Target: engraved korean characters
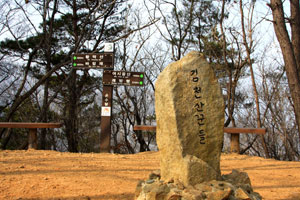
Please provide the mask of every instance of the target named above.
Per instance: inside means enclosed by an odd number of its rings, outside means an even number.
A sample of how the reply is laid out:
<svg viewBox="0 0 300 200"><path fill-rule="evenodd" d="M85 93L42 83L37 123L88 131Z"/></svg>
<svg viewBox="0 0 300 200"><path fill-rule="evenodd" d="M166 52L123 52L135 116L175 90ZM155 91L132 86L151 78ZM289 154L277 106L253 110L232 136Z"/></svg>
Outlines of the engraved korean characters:
<svg viewBox="0 0 300 200"><path fill-rule="evenodd" d="M204 109L205 105L202 101L202 89L199 83L199 81L198 70L196 69L192 70L191 70L190 74L191 78L190 81L192 82L193 86L193 93L192 93L194 97L193 98L195 103L194 104L193 109L197 110L196 111L196 113L194 116L197 120L197 126L199 127L198 132L197 134L200 140L200 144L205 144L206 140L206 136L205 131L203 128L203 127L205 124L205 118Z"/></svg>

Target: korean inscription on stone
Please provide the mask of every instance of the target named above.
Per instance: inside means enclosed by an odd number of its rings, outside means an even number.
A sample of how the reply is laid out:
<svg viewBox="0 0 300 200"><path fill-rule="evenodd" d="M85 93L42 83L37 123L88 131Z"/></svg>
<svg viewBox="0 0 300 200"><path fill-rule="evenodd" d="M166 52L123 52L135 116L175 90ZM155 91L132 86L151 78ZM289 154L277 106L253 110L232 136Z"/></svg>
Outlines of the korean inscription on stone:
<svg viewBox="0 0 300 200"><path fill-rule="evenodd" d="M199 132L196 134L199 136L200 140L200 144L205 144L205 132L203 128L205 122L204 107L205 106L203 102L201 101L202 97L202 92L201 94L202 89L200 85L199 84L198 70L196 69L195 69L190 72L190 74L192 83L194 87L193 90L194 102L194 108L197 112L197 114L195 114L195 118L197 119L197 125L199 128Z"/></svg>

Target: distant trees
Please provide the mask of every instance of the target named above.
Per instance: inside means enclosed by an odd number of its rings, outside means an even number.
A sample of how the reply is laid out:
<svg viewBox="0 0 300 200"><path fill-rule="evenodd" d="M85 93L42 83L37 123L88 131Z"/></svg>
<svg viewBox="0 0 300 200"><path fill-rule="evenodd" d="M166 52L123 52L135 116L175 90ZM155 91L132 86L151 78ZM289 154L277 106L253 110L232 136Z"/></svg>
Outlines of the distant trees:
<svg viewBox="0 0 300 200"><path fill-rule="evenodd" d="M300 138L300 75L300 6L298 0L290 0L290 17L286 16L286 12L284 10L283 1L279 0L271 0L269 5L272 11L274 28L278 42L279 42L281 49L285 65L285 69L288 80L289 87L291 96L293 101L293 104L296 120L298 126L299 136ZM291 32L289 32L286 24L289 23Z"/></svg>
<svg viewBox="0 0 300 200"><path fill-rule="evenodd" d="M257 24L253 24L253 13L255 9L256 3L255 1L251 1L248 12L248 24L245 24L245 20L244 5L242 0L240 0L239 3L240 12L241 20L241 24L243 43L244 48L246 52L246 60L247 64L249 67L253 92L255 98L256 118L256 127L258 128L262 128L262 124L260 107L260 103L256 83L254 71L254 64L252 56L252 54L255 50L255 44L253 40L253 35L254 29L253 27ZM265 142L265 138L261 135L260 134L261 141L264 151L264 155L268 158L269 158L269 154L268 149Z"/></svg>
<svg viewBox="0 0 300 200"><path fill-rule="evenodd" d="M143 2L145 4L151 17L155 17L157 16L161 17L161 23L157 29L161 36L161 38L165 40L170 47L170 55L173 60L178 60L190 50L197 50L208 56L215 56L216 51L213 39L219 19L219 14L218 10L212 1L193 0L182 0L178 1L174 0L152 0Z"/></svg>
<svg viewBox="0 0 300 200"><path fill-rule="evenodd" d="M286 65L284 66L280 61L280 56L275 56L274 45L260 39L264 36L265 32L258 35L260 31L259 24L263 22L266 24L268 22L263 20L268 18L267 7L265 7L266 12L260 17L253 16L258 13L254 5L260 3L257 1L240 1L231 7L237 8L239 5L239 14L245 16L240 18L241 29L229 28L230 33L236 33L236 36L228 34L224 34L228 38L234 37L240 44L240 48L235 48L244 57L245 65L245 73L251 75L252 83L255 82L256 88L252 91L245 86L250 83L239 84L236 89L238 92L234 99L239 101L235 103L233 116L236 126L257 127L261 126L268 129L267 134L259 140L257 135L243 135L240 139L242 148L240 152L249 154L275 158L283 160L299 160L299 149L296 144L299 144L299 133L297 130L295 116L293 116L293 102L290 94L286 90L288 76L285 72ZM263 41L265 46L259 45L257 41ZM242 35L242 40L237 40ZM225 1L222 2L225 6Z"/></svg>
<svg viewBox="0 0 300 200"><path fill-rule="evenodd" d="M83 134L90 134L82 128L83 121L78 117L85 118L80 114L91 107L95 107L95 98L101 89L100 84L100 79L86 71L78 72L70 66L71 56L74 52L100 52L104 41L117 41L122 38L127 36L144 27L130 27L130 30L126 29L120 21L123 17L125 10L128 8L125 0L103 1L86 1L66 0L60 1L38 0L25 5L23 1L6 2L1 8L7 13L6 22L3 26L7 32L9 32L13 39L7 39L1 42L1 56L6 58L0 63L9 62L8 59L19 59L21 64L15 66L23 73L23 77L20 83L16 84L18 88L13 96L9 97L7 105L2 104L5 109L1 116L3 121L10 121L27 98L31 98L35 104L39 105L40 113L35 119L25 121L41 121L45 122L58 119L56 115L53 119L50 114L51 106L56 108L58 112L60 120L64 121L64 128L67 144L66 146L69 151L76 152L83 149L79 147ZM16 32L21 30L22 24L8 21L9 18L16 14L23 15L23 20L27 26L25 32ZM0 135L2 148L6 148L10 139L11 134L2 130ZM47 144L47 132L41 132L40 148L50 148ZM40 25L36 26L37 15L34 22L29 12L40 15L39 21ZM145 22L145 27L152 23ZM36 91L36 99L32 99ZM40 94L36 89L40 89ZM100 124L94 124L96 127Z"/></svg>
<svg viewBox="0 0 300 200"><path fill-rule="evenodd" d="M113 141L115 152L124 153L131 153L148 151L156 149L155 144L155 134L147 133L142 133L141 131L133 132L133 125L152 124L155 122L154 95L154 83L160 71L159 70L160 65L158 66L153 65L153 60L151 56L155 56L155 51L150 51L149 49L151 45L151 38L155 32L150 26L146 28L142 29L127 37L120 40L117 47L118 64L115 69L119 70L145 72L144 82L144 86L140 87L128 87L120 86L114 88L114 97L113 134ZM144 23L141 17L145 14L138 9L128 12L124 21L124 26L128 29L134 26L143 27ZM157 22L157 19L153 18L153 22Z"/></svg>
<svg viewBox="0 0 300 200"><path fill-rule="evenodd" d="M5 30L10 33L13 39L7 39L1 42L1 54L6 58L2 61L7 63L13 61L21 63L21 67L14 69L16 73L21 72L23 73L22 78L17 86L13 95L9 99L9 106L5 112L4 121L10 121L19 107L35 92L37 88L44 84L54 71L60 68L63 64L59 64L50 69L35 83L29 87L29 81L28 77L33 64L39 60L39 56L45 44L47 44L46 39L45 26L47 17L52 13L52 19L56 13L57 1L54 2L53 13L51 11L47 12L49 8L49 2L38 2L37 10L38 9L45 27L39 30L34 24L31 18L29 18L29 14L23 6L23 3L17 1L13 2L8 1L3 8L3 12L6 12ZM2 148L6 148L11 135L8 131L5 135L3 129L0 134ZM13 16L19 15L23 17L18 19ZM16 63L15 68L18 66Z"/></svg>
<svg viewBox="0 0 300 200"><path fill-rule="evenodd" d="M40 122L59 121L64 123L63 128L55 131L44 129L39 134L39 148L86 152L98 151L101 119L101 97L102 89L101 70L75 70L70 64L72 54L76 52L101 52L105 41L116 43L115 62L115 70L138 71L145 71L145 87L128 87L120 86L114 88L112 123L112 145L115 153L132 153L156 149L155 133L145 132L133 132L133 125L146 124L155 125L154 84L159 74L170 62L178 60L190 50L199 50L215 70L222 88L225 104L225 119L224 126L266 127L269 133L259 139L256 135L244 135L237 139L241 141L241 153L270 157L287 160L300 160L299 110L300 106L299 91L300 87L299 72L300 33L299 1L290 0L290 17L285 12L286 5L280 0L270 0L269 8L273 15L273 25L282 51L284 65L276 54L267 50L276 45L262 41L265 33L260 33L261 23L267 23L268 7L258 1L246 0L242 1L162 0L137 1L127 0L98 1L58 0L37 0L26 3L22 0L0 1L0 121L33 121ZM26 147L26 131L17 129L1 129L0 134L0 147L14 149ZM257 12L263 5L264 11Z"/></svg>

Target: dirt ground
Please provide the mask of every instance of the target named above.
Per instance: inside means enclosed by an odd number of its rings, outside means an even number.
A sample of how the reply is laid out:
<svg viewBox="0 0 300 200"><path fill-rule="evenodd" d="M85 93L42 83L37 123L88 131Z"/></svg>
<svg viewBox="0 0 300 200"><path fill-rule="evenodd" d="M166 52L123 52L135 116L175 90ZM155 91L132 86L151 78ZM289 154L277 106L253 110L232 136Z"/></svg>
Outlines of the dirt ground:
<svg viewBox="0 0 300 200"><path fill-rule="evenodd" d="M31 199L91 199L108 200L133 199L136 185L138 180L147 178L149 173L154 170L159 168L159 152L149 152L132 155L104 154L92 154L64 153L52 151L39 151L31 150L29 151L0 151L0 199L20 199L24 200ZM249 174L254 190L262 195L264 199L271 200L300 200L300 162L286 162L234 154L223 154L221 158L221 168L223 174L228 174L234 169L238 169Z"/></svg>

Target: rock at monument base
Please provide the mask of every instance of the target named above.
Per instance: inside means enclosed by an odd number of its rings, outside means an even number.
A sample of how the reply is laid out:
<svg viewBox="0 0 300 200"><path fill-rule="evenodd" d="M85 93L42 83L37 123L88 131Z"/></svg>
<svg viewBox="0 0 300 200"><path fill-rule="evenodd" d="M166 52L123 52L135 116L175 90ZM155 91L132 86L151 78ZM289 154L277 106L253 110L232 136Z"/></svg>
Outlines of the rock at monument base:
<svg viewBox="0 0 300 200"><path fill-rule="evenodd" d="M155 84L155 104L157 127L156 139L160 154L161 175L163 180L169 181L182 182L185 186L194 185L205 181L221 179L220 172L220 157L223 139L224 107L224 101L218 81L212 68L200 54L199 52L193 51L188 54L180 60L167 66L159 76Z"/></svg>
<svg viewBox="0 0 300 200"><path fill-rule="evenodd" d="M250 180L247 173L234 170L231 174L225 175L222 176L222 180L214 180L197 184L193 186L190 185L186 187L182 184L173 182L164 182L160 177L156 170L155 174L159 176L154 177L150 173L149 177L153 177L153 179L149 179L146 181L142 181L137 185L135 199L138 200L261 200L262 198L259 194L253 191ZM240 179L237 177L243 177Z"/></svg>
<svg viewBox="0 0 300 200"><path fill-rule="evenodd" d="M195 185L198 183L200 183L209 180L213 180L220 179L220 175L212 167L202 160L197 158L197 157L189 155L187 155L183 158L183 162L184 170L188 173L182 178L187 178L182 180L184 184Z"/></svg>

